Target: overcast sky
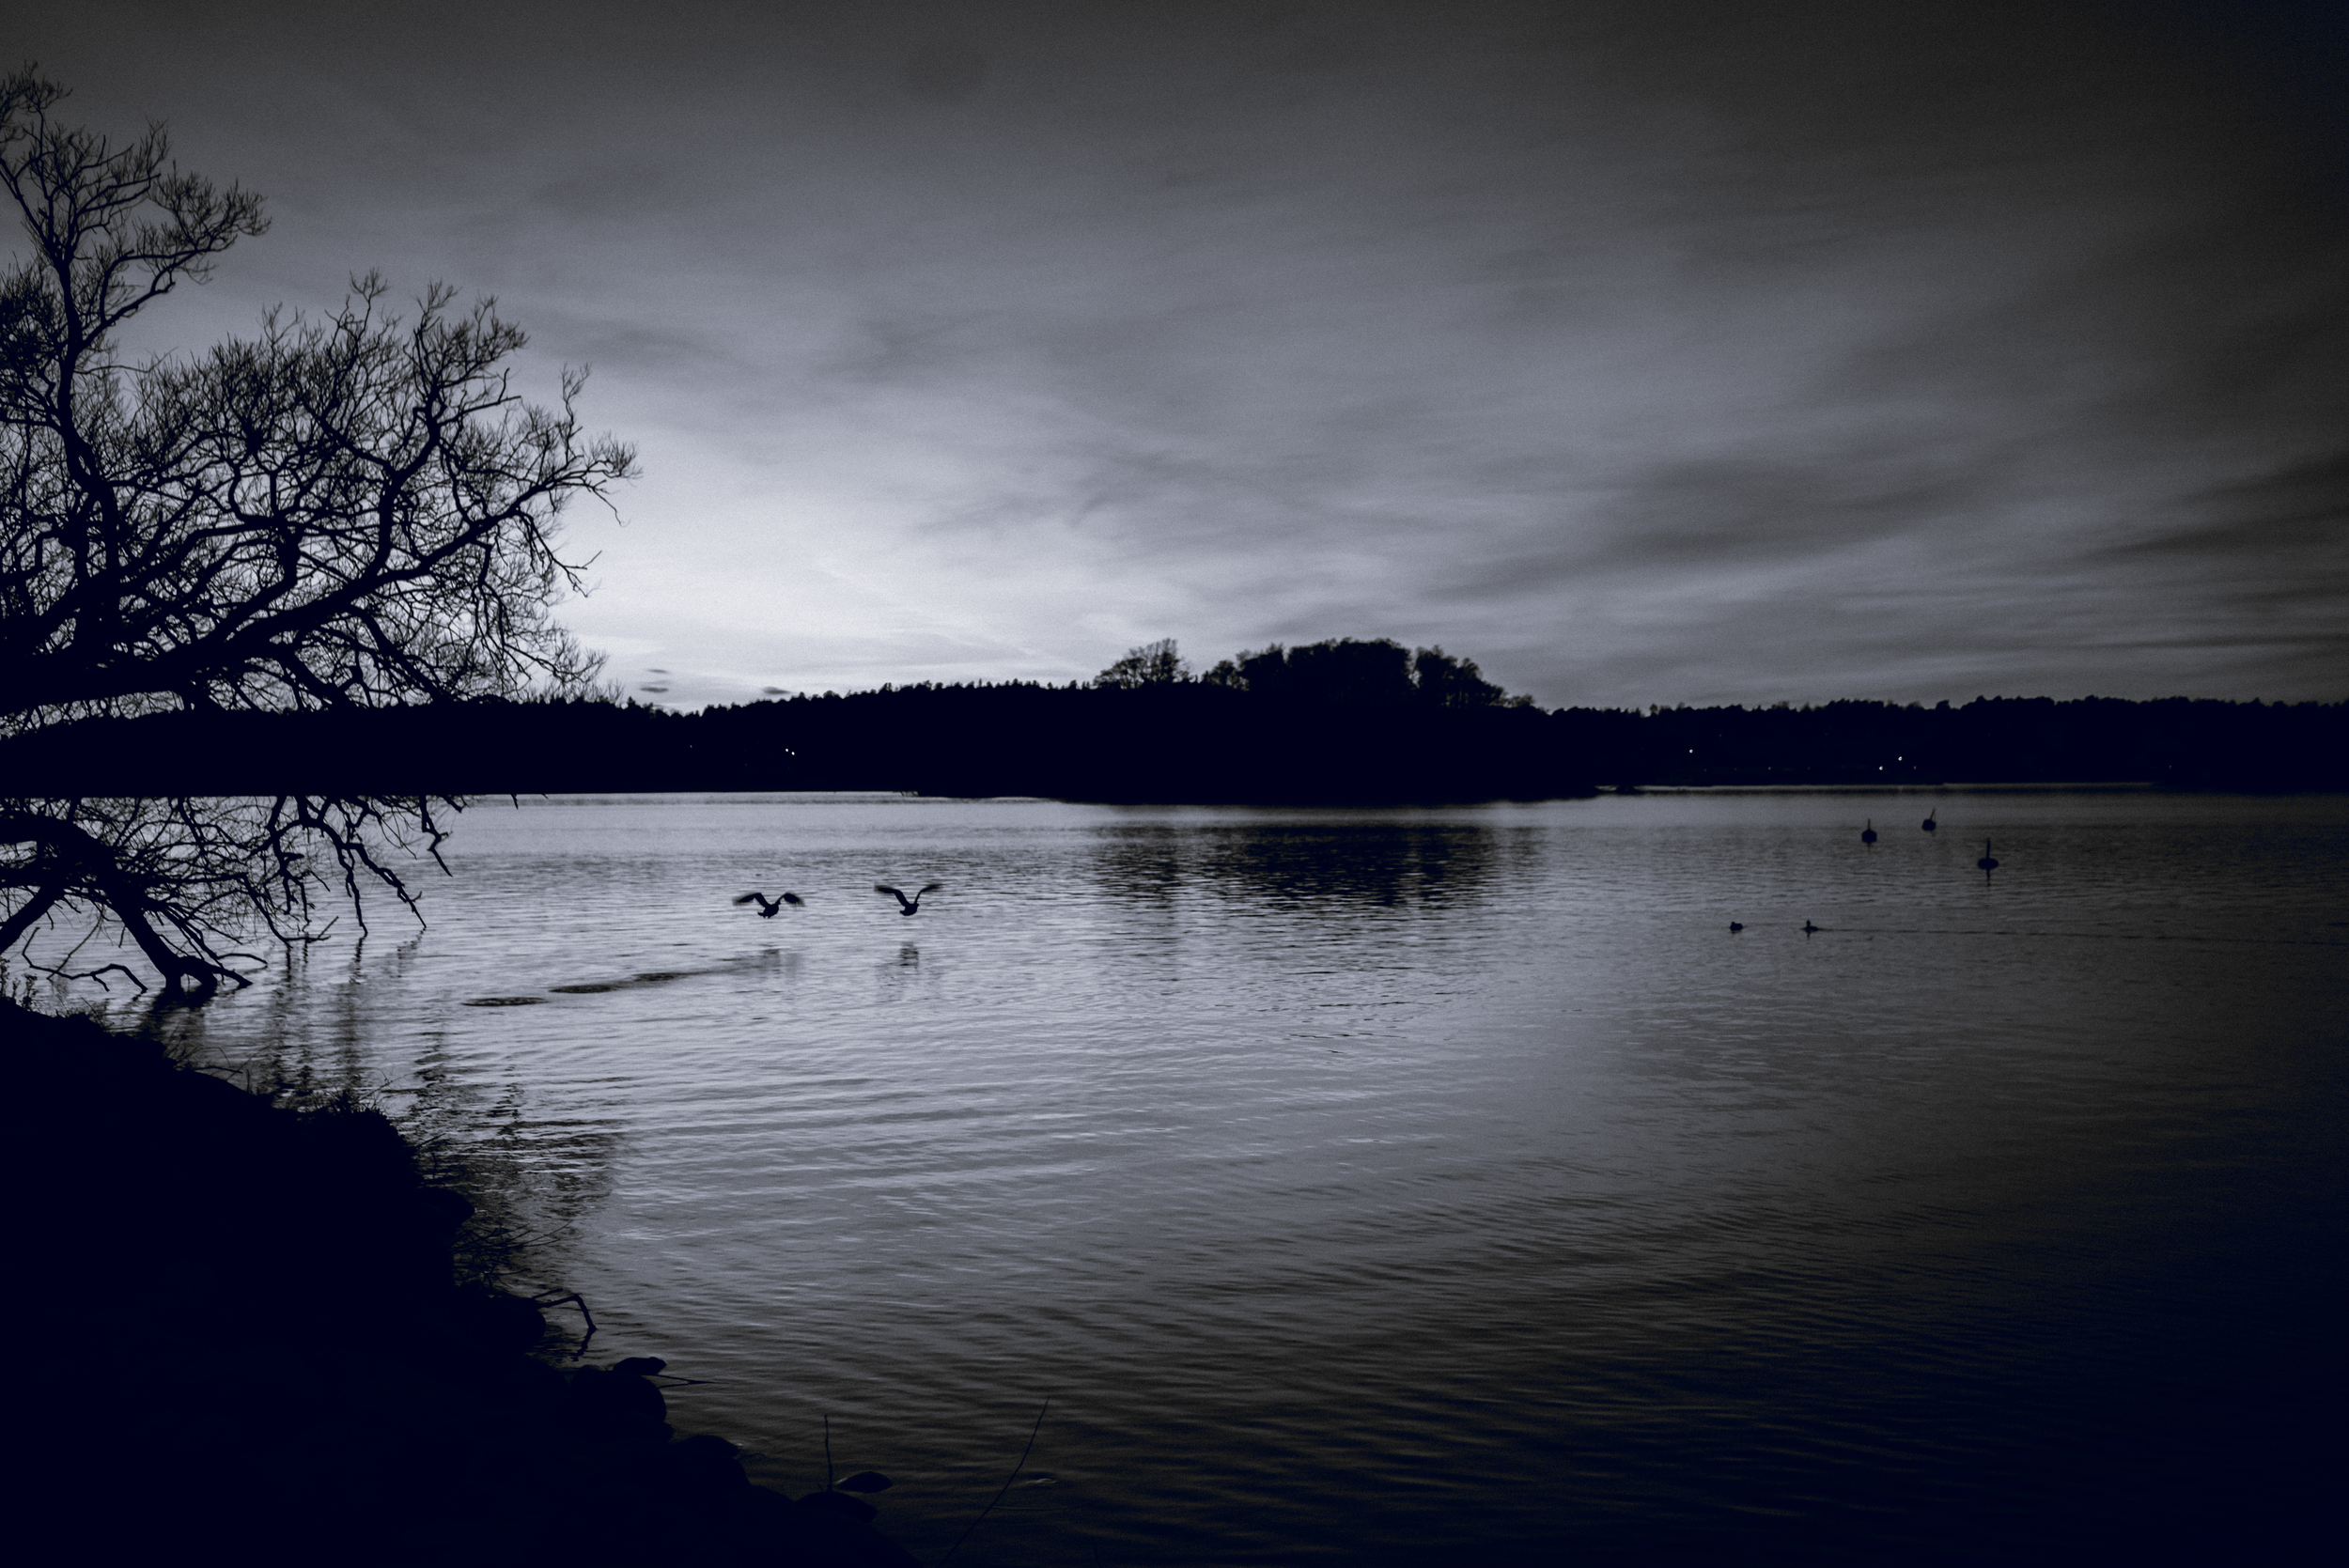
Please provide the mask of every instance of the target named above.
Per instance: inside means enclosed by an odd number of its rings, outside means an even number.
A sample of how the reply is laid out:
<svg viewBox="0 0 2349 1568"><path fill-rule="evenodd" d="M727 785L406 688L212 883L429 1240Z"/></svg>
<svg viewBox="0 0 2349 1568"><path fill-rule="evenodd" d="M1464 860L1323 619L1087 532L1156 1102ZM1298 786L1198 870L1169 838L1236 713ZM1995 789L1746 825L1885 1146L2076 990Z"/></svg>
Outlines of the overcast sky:
<svg viewBox="0 0 2349 1568"><path fill-rule="evenodd" d="M2062 695L2349 698L2349 143L2342 139L2340 8L1843 3L1077 3L267 6L0 1L8 52L75 89L65 116L128 135L162 118L185 165L263 192L275 227L232 252L212 284L158 306L157 329L189 348L252 326L263 305L332 306L352 272L489 294L530 333L529 380L588 365L587 419L639 445L645 477L569 526L599 586L564 616L638 694L682 706L893 681L1090 677L1135 643L1173 635L1199 664L1267 643L1347 635L1440 644L1548 706Z"/></svg>

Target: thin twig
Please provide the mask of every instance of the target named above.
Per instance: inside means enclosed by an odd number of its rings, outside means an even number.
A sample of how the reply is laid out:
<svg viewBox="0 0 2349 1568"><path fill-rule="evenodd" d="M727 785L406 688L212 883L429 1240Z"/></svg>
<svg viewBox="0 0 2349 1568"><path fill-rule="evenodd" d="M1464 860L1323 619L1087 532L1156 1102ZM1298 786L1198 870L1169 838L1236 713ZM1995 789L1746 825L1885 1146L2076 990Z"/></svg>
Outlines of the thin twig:
<svg viewBox="0 0 2349 1568"><path fill-rule="evenodd" d="M1044 1402L1026 1445L1019 1461L1002 1487L979 1515L940 1560L939 1568L942 1568L1007 1491L1023 1469L1050 1404L1049 1397Z"/></svg>
<svg viewBox="0 0 2349 1568"><path fill-rule="evenodd" d="M575 1304L581 1312L590 1332L596 1331L597 1327L583 1296L575 1292L558 1296L551 1291L528 1298L533 1305L543 1308L567 1304Z"/></svg>

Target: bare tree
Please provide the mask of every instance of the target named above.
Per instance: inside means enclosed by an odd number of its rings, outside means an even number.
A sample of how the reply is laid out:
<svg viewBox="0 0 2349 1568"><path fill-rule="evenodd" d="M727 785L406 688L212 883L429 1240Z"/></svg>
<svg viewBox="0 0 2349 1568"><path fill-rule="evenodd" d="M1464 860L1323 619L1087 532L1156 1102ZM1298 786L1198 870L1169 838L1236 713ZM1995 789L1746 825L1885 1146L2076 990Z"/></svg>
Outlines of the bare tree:
<svg viewBox="0 0 2349 1568"><path fill-rule="evenodd" d="M266 230L258 196L178 169L160 126L123 147L51 118L63 89L25 70L0 82L0 175L30 245L0 279L0 744L86 718L193 710L366 708L591 686L598 667L550 614L580 572L557 551L558 512L633 474L630 449L582 432L573 406L584 377L566 370L556 407L527 405L511 390L507 363L526 340L486 302L465 307L434 284L403 318L371 274L321 319L270 313L257 334L194 355L129 360L117 348L122 324L184 282L201 282L230 244ZM82 918L135 944L172 993L207 997L236 975L232 943L257 932L284 943L317 939L316 896L356 907L368 885L412 903L385 846L437 848L453 799L294 797L243 800L141 799L129 780L120 800L0 799L0 955L46 924Z"/></svg>
<svg viewBox="0 0 2349 1568"><path fill-rule="evenodd" d="M1144 687L1184 684L1193 679L1189 665L1180 655L1175 639L1162 639L1128 650L1127 654L1097 676L1095 684L1100 687L1133 690Z"/></svg>
<svg viewBox="0 0 2349 1568"><path fill-rule="evenodd" d="M1484 679L1476 660L1451 657L1439 645L1414 650L1411 668L1415 697L1424 706L1456 710L1499 707L1525 707L1534 706L1531 694L1508 694L1503 687Z"/></svg>

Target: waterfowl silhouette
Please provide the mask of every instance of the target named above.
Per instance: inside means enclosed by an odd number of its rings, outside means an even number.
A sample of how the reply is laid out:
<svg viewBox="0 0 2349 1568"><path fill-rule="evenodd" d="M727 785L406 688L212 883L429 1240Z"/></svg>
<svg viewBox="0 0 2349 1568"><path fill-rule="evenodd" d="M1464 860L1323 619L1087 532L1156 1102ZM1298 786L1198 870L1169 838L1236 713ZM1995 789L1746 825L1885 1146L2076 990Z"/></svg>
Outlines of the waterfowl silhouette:
<svg viewBox="0 0 2349 1568"><path fill-rule="evenodd" d="M874 892L894 896L899 903L901 915L910 917L918 912L922 897L943 887L943 883L932 882L922 887L910 899L896 888L883 884L874 884Z"/></svg>
<svg viewBox="0 0 2349 1568"><path fill-rule="evenodd" d="M1733 922L1729 925L1729 930L1734 933L1740 932L1745 928L1742 923Z"/></svg>
<svg viewBox="0 0 2349 1568"><path fill-rule="evenodd" d="M1817 926L1807 918L1802 929L1805 934L1813 934L1825 929Z"/></svg>
<svg viewBox="0 0 2349 1568"><path fill-rule="evenodd" d="M756 902L760 907L759 911L760 918L773 918L785 905L804 906L804 900L795 893L785 892L778 900L769 898L761 893L751 891L731 900L737 906Z"/></svg>
<svg viewBox="0 0 2349 1568"><path fill-rule="evenodd" d="M1986 881L1989 874L1999 867L2001 862L1991 855L1991 841L1986 839L1983 856L1977 861L1977 867L1984 871Z"/></svg>
<svg viewBox="0 0 2349 1568"><path fill-rule="evenodd" d="M1921 830L1927 832L1933 832L1937 831L1937 824L1935 819L1937 815L1937 805L1921 824Z"/></svg>
<svg viewBox="0 0 2349 1568"><path fill-rule="evenodd" d="M1873 845L1877 841L1878 835L1873 828L1872 818L1868 818L1860 838L1863 845Z"/></svg>

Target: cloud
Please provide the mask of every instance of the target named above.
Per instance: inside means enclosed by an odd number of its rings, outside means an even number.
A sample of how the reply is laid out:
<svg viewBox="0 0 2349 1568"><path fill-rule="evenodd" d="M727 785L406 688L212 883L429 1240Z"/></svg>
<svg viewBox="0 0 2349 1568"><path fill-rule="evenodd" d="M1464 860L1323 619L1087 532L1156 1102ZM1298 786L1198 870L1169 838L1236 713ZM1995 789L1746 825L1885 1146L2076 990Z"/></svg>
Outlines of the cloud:
<svg viewBox="0 0 2349 1568"><path fill-rule="evenodd" d="M1015 3L500 9L445 48L446 6L393 7L368 52L308 11L217 28L170 9L100 1L23 13L25 40L109 124L170 117L187 161L272 192L280 226L170 310L197 338L369 265L492 292L535 334L527 377L592 361L587 417L640 443L646 478L625 496L626 528L585 508L570 523L601 587L566 613L590 643L665 660L676 704L891 680L1087 677L1130 644L1176 634L1193 656L1340 634L1439 643L1552 703L1969 696L1977 690L2339 696L2349 672L2339 619L2349 232L2327 185L2341 166L2258 11L1860 4L1051 6Z"/></svg>

